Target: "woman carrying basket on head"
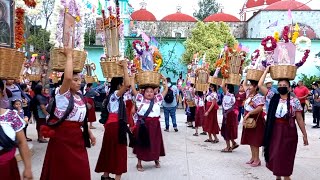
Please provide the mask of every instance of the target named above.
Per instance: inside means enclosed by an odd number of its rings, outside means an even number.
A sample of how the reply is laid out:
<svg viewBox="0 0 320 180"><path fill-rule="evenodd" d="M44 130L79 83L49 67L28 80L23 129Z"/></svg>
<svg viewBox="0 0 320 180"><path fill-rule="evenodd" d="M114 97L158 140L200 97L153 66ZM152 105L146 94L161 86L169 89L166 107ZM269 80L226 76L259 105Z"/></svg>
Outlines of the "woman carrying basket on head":
<svg viewBox="0 0 320 180"><path fill-rule="evenodd" d="M259 94L258 82L250 79L250 85L247 84L247 78L242 84L243 87L246 93L247 98L244 103L245 116L243 122L243 128L241 142L242 145L250 145L251 153L251 159L246 163L253 167L261 166L261 162L259 158L259 147L261 147L263 143L263 139L265 127L265 122L263 108L265 101L265 97Z"/></svg>
<svg viewBox="0 0 320 180"><path fill-rule="evenodd" d="M282 79L278 80L278 90L279 94L267 89L263 84L270 67L267 67L258 84L260 91L265 95L267 100L271 99L268 111L263 145L264 147L264 154L267 168L272 171L275 176L280 180L283 175L285 180L290 180L290 177L293 171L294 163L298 140L297 128L296 127L296 121L303 135L304 145L308 145L308 140L304 122L301 114L302 108L300 102L297 98L291 96L289 91L290 83L288 79Z"/></svg>
<svg viewBox="0 0 320 180"><path fill-rule="evenodd" d="M100 122L104 124L104 128L105 128L102 145L98 160L96 165L95 172L101 172L105 173L101 176L101 180L105 180L112 179L108 174L115 174L115 179L120 180L122 174L127 172L127 134L128 130L127 121L126 108L124 98L123 96L130 84L130 79L128 75L127 63L125 61L121 61L120 65L123 66L124 77L113 77L111 81L111 85L109 93L103 104L101 118L102 118Z"/></svg>
<svg viewBox="0 0 320 180"><path fill-rule="evenodd" d="M92 145L95 145L96 140L90 129L88 128L87 117L87 110L86 103L80 92L81 79L78 73L73 73L73 62L72 49L65 49L63 53L65 54L67 60L63 76L61 78L62 84L55 97L56 107L52 111L48 123L52 125L50 129L46 126L41 127L43 134L48 134L50 138L47 148L41 175L40 180L74 179L81 180L90 180L90 167L86 147L90 147L90 140Z"/></svg>
<svg viewBox="0 0 320 180"><path fill-rule="evenodd" d="M135 135L137 139L137 143L134 148L133 152L137 155L138 161L136 167L138 171L144 171L141 161L154 161L156 168L160 168L160 162L159 160L160 156L165 156L165 152L161 130L160 121L160 105L162 104L163 98L168 92L168 88L166 78L162 77L164 89L162 92L155 95L153 87L145 87L143 94L138 93L134 88L132 88L133 95L135 96L137 108L138 120L136 124ZM136 87L135 86L134 82L132 82L131 87Z"/></svg>

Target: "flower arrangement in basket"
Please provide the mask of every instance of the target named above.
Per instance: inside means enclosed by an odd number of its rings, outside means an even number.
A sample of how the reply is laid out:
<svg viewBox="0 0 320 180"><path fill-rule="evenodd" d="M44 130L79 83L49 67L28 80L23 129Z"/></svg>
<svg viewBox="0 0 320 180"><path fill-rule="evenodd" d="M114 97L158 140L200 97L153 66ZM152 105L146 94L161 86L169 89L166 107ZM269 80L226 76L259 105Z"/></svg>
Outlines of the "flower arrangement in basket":
<svg viewBox="0 0 320 180"><path fill-rule="evenodd" d="M121 58L119 50L119 40L121 32L122 23L120 19L120 11L119 4L118 0L116 2L116 12L115 16L112 12L112 6L108 7L109 16L107 17L106 18L105 11L106 10L102 10L103 24L102 22L104 34L103 42L104 46L104 53L101 57L100 60L100 64L103 74L104 78L121 77L125 74L123 74L123 69L118 63L121 59L119 58Z"/></svg>
<svg viewBox="0 0 320 180"><path fill-rule="evenodd" d="M201 67L202 67L202 60L198 59L199 53L197 53L193 55L193 58L191 62L187 67L188 71L187 76L187 82L189 82L191 84L196 84L196 70ZM205 60L205 56L204 54L204 58Z"/></svg>
<svg viewBox="0 0 320 180"><path fill-rule="evenodd" d="M209 73L208 68L209 70L209 65L206 61L206 54L205 54L200 58L198 58L198 53L194 55L193 62L193 69L195 77L195 87L197 91L207 91L209 87L209 82L208 84L209 77Z"/></svg>
<svg viewBox="0 0 320 180"><path fill-rule="evenodd" d="M30 16L37 15L42 7L42 0L16 0L13 7L11 4L8 6L13 9L7 9L10 12L15 12L15 14L8 13L9 17L6 17L11 21L15 22L6 22L10 24L15 24L14 33L14 42L10 41L13 36L10 31L9 27L5 23L3 27L4 33L8 33L8 37L4 36L4 40L0 44L0 79L15 79L19 78L20 74L25 58L24 53L17 49L21 49L25 41L24 36L24 16L26 15ZM11 3L7 1L6 3Z"/></svg>
<svg viewBox="0 0 320 180"><path fill-rule="evenodd" d="M221 52L218 60L216 61L215 66L216 69L214 74L213 77L217 77L221 72L222 78L226 79L226 83L235 85L239 85L241 80L242 68L244 62L246 58L246 51L240 46L235 44L235 48L227 47L224 48Z"/></svg>
<svg viewBox="0 0 320 180"><path fill-rule="evenodd" d="M136 55L133 61L133 66L135 67L133 68L137 70L136 80L139 86L142 87L150 86L153 87L158 87L160 84L161 75L159 72L160 68L162 65L163 59L162 61L162 56L159 50L155 47L154 46L150 47L147 42L142 42L136 39L133 43L134 50L135 48Z"/></svg>
<svg viewBox="0 0 320 180"><path fill-rule="evenodd" d="M260 51L261 50L257 49L251 54L251 62L249 66L245 68L246 76L246 77L248 80L252 80L259 81L264 72L265 68L262 63L262 61L258 58L262 58L260 56Z"/></svg>
<svg viewBox="0 0 320 180"><path fill-rule="evenodd" d="M281 42L278 36L278 32L275 33L275 37L269 36L263 39L259 50L260 52L259 62L265 67L271 65L270 70L270 74L272 79L276 80L283 79L287 79L291 80L295 79L296 75L297 68L301 67L306 61L309 56L311 45L311 41L309 38L302 36L299 37L300 28L298 24L295 24L293 36L289 39L290 28L289 26L285 26L282 32L282 40ZM297 63L295 59L297 53L303 54L302 59ZM302 42L306 44L302 47Z"/></svg>
<svg viewBox="0 0 320 180"><path fill-rule="evenodd" d="M86 60L87 54L84 50L84 32L85 34L84 19L81 17L84 17L82 9L82 1L78 0L71 0L67 2L66 0L58 0L55 1L53 13L50 40L54 47L50 52L50 61L52 64L51 68L55 71L63 72L65 68L66 61L66 57L61 53L64 47L73 48L73 66L74 72L80 72L83 70L84 64Z"/></svg>
<svg viewBox="0 0 320 180"><path fill-rule="evenodd" d="M86 84L87 83L93 83L98 81L98 79L95 73L96 67L97 66L93 63L90 63L88 59L87 62L85 65L85 76L84 76Z"/></svg>
<svg viewBox="0 0 320 180"><path fill-rule="evenodd" d="M23 76L27 78L30 81L40 81L42 77L43 73L41 72L43 71L41 62L40 61L38 58L38 54L32 54L32 55L31 59L25 61L23 71Z"/></svg>

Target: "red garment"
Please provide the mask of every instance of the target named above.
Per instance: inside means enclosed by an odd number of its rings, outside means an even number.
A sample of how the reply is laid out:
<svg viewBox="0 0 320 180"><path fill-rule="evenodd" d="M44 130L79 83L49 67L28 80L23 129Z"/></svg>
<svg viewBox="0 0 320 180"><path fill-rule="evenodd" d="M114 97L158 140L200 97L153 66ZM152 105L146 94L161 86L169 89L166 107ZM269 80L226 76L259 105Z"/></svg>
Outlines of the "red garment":
<svg viewBox="0 0 320 180"><path fill-rule="evenodd" d="M244 92L243 94L237 93L236 97L235 95L236 101L236 107L243 107L243 104L246 99L246 93Z"/></svg>
<svg viewBox="0 0 320 180"><path fill-rule="evenodd" d="M204 115L205 112L204 107L196 107L195 118L195 127L201 127L203 126L204 118L205 118Z"/></svg>
<svg viewBox="0 0 320 180"><path fill-rule="evenodd" d="M118 175L120 175L127 172L127 146L124 144L119 144L119 129L118 114L112 113L110 113L108 119L107 123L104 125L105 129L104 134L101 151L100 152L98 160L96 165L95 172L106 172Z"/></svg>
<svg viewBox="0 0 320 180"><path fill-rule="evenodd" d="M203 130L208 133L213 134L219 134L220 128L218 122L217 114L217 110L213 108L210 112L208 116L205 117L203 124ZM212 102L207 102L206 105L206 109L208 110L212 104Z"/></svg>
<svg viewBox="0 0 320 180"><path fill-rule="evenodd" d="M131 112L132 110L133 105L132 100L127 100L126 103L126 109L127 121L130 127L133 127L134 126L134 122L133 117Z"/></svg>
<svg viewBox="0 0 320 180"><path fill-rule="evenodd" d="M40 132L41 126L46 125L46 119L44 118L39 118L37 119L36 120L36 128L37 132Z"/></svg>
<svg viewBox="0 0 320 180"><path fill-rule="evenodd" d="M238 114L238 110L236 109L234 109L228 113L226 117L224 115L221 130L221 134L224 138L226 140L232 140L237 139L238 135L238 118L237 120Z"/></svg>
<svg viewBox="0 0 320 180"><path fill-rule="evenodd" d="M10 155L7 155L7 153L13 153L16 151L14 150L9 152L3 153L5 152L0 152L0 174L1 180L20 180L20 176L18 166L17 161L15 157ZM11 159L6 159L7 157L11 157Z"/></svg>
<svg viewBox="0 0 320 180"><path fill-rule="evenodd" d="M33 90L30 90L29 93L32 98L36 95L35 94Z"/></svg>
<svg viewBox="0 0 320 180"><path fill-rule="evenodd" d="M309 94L309 89L305 86L298 86L294 89L294 93L297 97L297 98L305 96ZM307 98L302 98L304 99L299 99L300 103L305 103L306 99Z"/></svg>
<svg viewBox="0 0 320 180"><path fill-rule="evenodd" d="M88 122L94 122L96 121L96 117L95 108L94 100L93 98L85 97L85 101L92 106L91 109L88 109Z"/></svg>
<svg viewBox="0 0 320 180"><path fill-rule="evenodd" d="M290 124L288 120L283 120L278 122L279 119L276 119L276 122L274 124L273 131L270 144L269 156L269 160L266 165L268 169L272 171L275 176L291 176L293 171L295 157L297 148L298 140L297 129L293 119L291 119L292 123L291 122Z"/></svg>
<svg viewBox="0 0 320 180"><path fill-rule="evenodd" d="M259 116L257 119L258 114L254 116L252 116L256 121L256 128L247 128L243 127L242 135L241 140L241 144L246 145L251 145L257 147L261 147L263 143L264 134L265 126L265 120L264 115L265 115L262 111L259 115ZM247 114L247 113L248 112L244 113Z"/></svg>
<svg viewBox="0 0 320 180"><path fill-rule="evenodd" d="M55 128L55 132L54 136L50 138L47 148L41 175L40 180L68 180L72 179L83 180L91 180L89 162L86 148L85 147L81 127L81 123L69 121L65 121Z"/></svg>
<svg viewBox="0 0 320 180"><path fill-rule="evenodd" d="M159 117L153 118L147 117L145 120L145 124L148 130L149 135L150 139L150 146L149 148L145 148L141 147L138 145L134 146L133 153L136 154L138 159L145 161L152 161L159 160L160 155L161 156L165 156L165 153L163 141L161 130L161 126L160 124ZM135 136L138 137L139 125L137 125L134 132Z"/></svg>

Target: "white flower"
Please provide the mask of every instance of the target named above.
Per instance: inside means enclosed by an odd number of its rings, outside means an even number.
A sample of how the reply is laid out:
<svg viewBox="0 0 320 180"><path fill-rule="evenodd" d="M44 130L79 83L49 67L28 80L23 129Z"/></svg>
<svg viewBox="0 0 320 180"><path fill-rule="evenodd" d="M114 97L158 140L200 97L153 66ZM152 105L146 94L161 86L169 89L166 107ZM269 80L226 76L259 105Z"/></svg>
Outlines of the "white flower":
<svg viewBox="0 0 320 180"><path fill-rule="evenodd" d="M297 38L295 43L296 47L299 52L305 52L306 50L310 50L311 46L311 41L308 37L302 36L301 36ZM305 43L305 47L300 46L302 45L300 44Z"/></svg>

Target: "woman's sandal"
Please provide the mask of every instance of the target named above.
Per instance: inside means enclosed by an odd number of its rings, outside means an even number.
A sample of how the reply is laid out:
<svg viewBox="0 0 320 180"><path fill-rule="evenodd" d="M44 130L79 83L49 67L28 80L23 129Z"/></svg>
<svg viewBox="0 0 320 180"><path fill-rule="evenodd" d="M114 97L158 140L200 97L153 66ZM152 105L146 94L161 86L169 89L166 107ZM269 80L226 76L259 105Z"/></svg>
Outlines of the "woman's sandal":
<svg viewBox="0 0 320 180"><path fill-rule="evenodd" d="M155 167L157 168L161 168L160 163L159 159L158 161L157 159L155 162Z"/></svg>
<svg viewBox="0 0 320 180"><path fill-rule="evenodd" d="M203 142L209 142L213 143L215 141L208 139Z"/></svg>
<svg viewBox="0 0 320 180"><path fill-rule="evenodd" d="M221 152L226 153L232 153L232 148L231 147L229 148L225 148L221 150Z"/></svg>
<svg viewBox="0 0 320 180"><path fill-rule="evenodd" d="M138 165L137 163L136 167L139 172L143 172L144 171L144 167L143 169L142 165Z"/></svg>
<svg viewBox="0 0 320 180"><path fill-rule="evenodd" d="M193 136L198 136L198 133L194 133L196 134L193 134Z"/></svg>
<svg viewBox="0 0 320 180"><path fill-rule="evenodd" d="M108 176L106 176L102 175L101 178L101 180L115 180L115 179Z"/></svg>
<svg viewBox="0 0 320 180"><path fill-rule="evenodd" d="M219 140L213 140L212 143L214 144L219 143Z"/></svg>
<svg viewBox="0 0 320 180"><path fill-rule="evenodd" d="M240 146L237 144L233 144L232 148L231 146L232 150L239 148L238 147Z"/></svg>

